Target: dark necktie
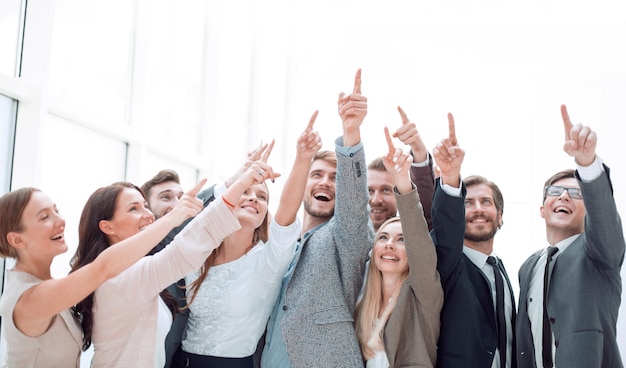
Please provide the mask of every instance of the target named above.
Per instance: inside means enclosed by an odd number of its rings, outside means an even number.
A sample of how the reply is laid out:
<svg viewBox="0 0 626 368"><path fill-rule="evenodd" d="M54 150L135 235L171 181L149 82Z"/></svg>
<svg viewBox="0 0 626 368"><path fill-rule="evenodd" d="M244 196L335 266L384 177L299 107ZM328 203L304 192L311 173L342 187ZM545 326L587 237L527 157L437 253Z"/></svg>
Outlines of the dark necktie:
<svg viewBox="0 0 626 368"><path fill-rule="evenodd" d="M550 323L547 310L547 301L549 285L549 267L553 256L558 251L558 247L549 246L547 250L547 256L544 274L543 303L543 320L542 347L543 368L553 368L552 353L552 335Z"/></svg>
<svg viewBox="0 0 626 368"><path fill-rule="evenodd" d="M500 368L506 368L506 349L507 345L506 324L506 320L504 306L504 285L502 276L495 257L489 256L486 262L493 267L495 277L496 293L496 310L498 334L498 348L500 355Z"/></svg>

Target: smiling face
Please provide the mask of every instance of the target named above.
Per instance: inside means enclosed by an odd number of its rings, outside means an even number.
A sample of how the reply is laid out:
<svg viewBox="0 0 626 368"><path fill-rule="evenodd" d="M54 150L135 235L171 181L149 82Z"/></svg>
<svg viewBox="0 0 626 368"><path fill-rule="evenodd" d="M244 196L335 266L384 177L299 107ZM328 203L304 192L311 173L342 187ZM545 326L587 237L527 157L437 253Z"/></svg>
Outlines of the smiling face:
<svg viewBox="0 0 626 368"><path fill-rule="evenodd" d="M582 233L584 229L584 219L586 212L585 204L582 199L572 199L569 195L566 189L560 196L546 196L543 205L540 209L541 217L545 219L546 227L548 234L550 240L550 234L558 234L554 241L559 241L573 235ZM567 188L580 188L578 181L574 178L567 178L556 181L552 184Z"/></svg>
<svg viewBox="0 0 626 368"><path fill-rule="evenodd" d="M397 220L383 225L377 233L372 252L372 257L375 263L376 268L383 274L391 274L393 273L402 275L408 271L409 267L401 224L399 220Z"/></svg>
<svg viewBox="0 0 626 368"><path fill-rule="evenodd" d="M313 217L325 219L329 219L334 215L335 195L336 165L322 159L318 159L313 162L310 169L303 200L304 208L307 214Z"/></svg>
<svg viewBox="0 0 626 368"><path fill-rule="evenodd" d="M65 222L64 218L60 215L56 206L47 195L39 191L34 191L29 201L24 210L21 221L22 227L22 231L9 233L9 237L14 236L13 241L18 247L18 254L22 253L27 254L29 258L51 259L56 255L64 253L67 249L64 236Z"/></svg>
<svg viewBox="0 0 626 368"><path fill-rule="evenodd" d="M148 205L143 196L138 190L131 188L124 188L119 194L116 201L116 205L114 213L110 220L101 220L100 229L107 235L112 245L135 234L154 222L154 216L148 207Z"/></svg>
<svg viewBox="0 0 626 368"><path fill-rule="evenodd" d="M236 214L242 227L247 225L254 229L258 228L268 214L268 209L269 193L265 183L260 183L249 188L243 193L236 209Z"/></svg>
<svg viewBox="0 0 626 368"><path fill-rule="evenodd" d="M174 181L167 181L153 186L150 190L148 201L149 207L156 219L160 218L171 211L176 205L183 194L181 186Z"/></svg>
<svg viewBox="0 0 626 368"><path fill-rule="evenodd" d="M467 187L467 192L465 202L465 216L466 220L465 235L465 239L476 243L488 241L494 238L502 219L501 214L498 210L494 201L492 188L485 184L475 184Z"/></svg>
<svg viewBox="0 0 626 368"><path fill-rule="evenodd" d="M393 192L394 182L393 177L388 171L374 170L368 170L368 180L367 178L369 197L369 203L371 210L370 217L375 230L377 230L385 220L394 216L397 214L397 206L395 197Z"/></svg>

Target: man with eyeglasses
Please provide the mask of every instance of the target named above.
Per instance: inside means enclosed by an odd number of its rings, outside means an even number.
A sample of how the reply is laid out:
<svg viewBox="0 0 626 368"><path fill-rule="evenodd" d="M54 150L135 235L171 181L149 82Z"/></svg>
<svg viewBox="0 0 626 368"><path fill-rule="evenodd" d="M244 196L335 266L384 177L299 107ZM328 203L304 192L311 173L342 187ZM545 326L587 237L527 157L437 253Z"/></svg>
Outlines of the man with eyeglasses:
<svg viewBox="0 0 626 368"><path fill-rule="evenodd" d="M626 246L621 222L613 196L613 189L609 176L609 170L596 155L597 138L595 132L584 126L571 123L566 107L562 105L561 112L565 129L566 141L564 147L565 152L576 159L577 170L565 170L554 175L545 182L541 215L545 220L548 246L530 256L521 267L519 273L520 288L519 311L516 325L517 359L518 368L549 368L553 367L582 368L624 367L616 340L616 326L621 297L621 278L620 273Z"/></svg>

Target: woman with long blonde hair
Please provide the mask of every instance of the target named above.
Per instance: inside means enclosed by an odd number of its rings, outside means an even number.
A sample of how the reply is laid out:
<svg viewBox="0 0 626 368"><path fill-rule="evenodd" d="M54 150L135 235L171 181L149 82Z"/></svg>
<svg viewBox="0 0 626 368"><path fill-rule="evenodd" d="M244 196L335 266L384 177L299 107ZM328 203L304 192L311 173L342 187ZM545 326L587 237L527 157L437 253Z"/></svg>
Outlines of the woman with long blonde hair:
<svg viewBox="0 0 626 368"><path fill-rule="evenodd" d="M385 168L393 175L395 183L394 190L400 215L387 220L380 227L375 237L361 299L357 303L355 315L356 332L367 368L381 368L411 366L433 367L436 360L436 345L439 334L439 316L443 301L443 293L436 267L437 263L436 249L430 236L417 191L410 179L409 172L412 161L412 156L394 147L387 128L385 128L389 151L384 158Z"/></svg>

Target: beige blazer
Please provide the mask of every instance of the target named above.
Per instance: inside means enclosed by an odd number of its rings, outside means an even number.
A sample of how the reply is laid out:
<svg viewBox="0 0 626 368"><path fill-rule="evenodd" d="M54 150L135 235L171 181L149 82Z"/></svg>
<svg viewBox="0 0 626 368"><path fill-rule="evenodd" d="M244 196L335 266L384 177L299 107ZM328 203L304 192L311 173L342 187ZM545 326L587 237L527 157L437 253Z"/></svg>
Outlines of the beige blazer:
<svg viewBox="0 0 626 368"><path fill-rule="evenodd" d="M396 305L386 324L383 337L386 353L391 367L434 367L437 354L436 347L439 335L440 319L440 313L443 303L443 293L437 268L437 259L436 250L428 231L428 227L423 215L423 211L416 189L404 195L395 194L402 226L407 255L410 269L408 277L401 288Z"/></svg>

